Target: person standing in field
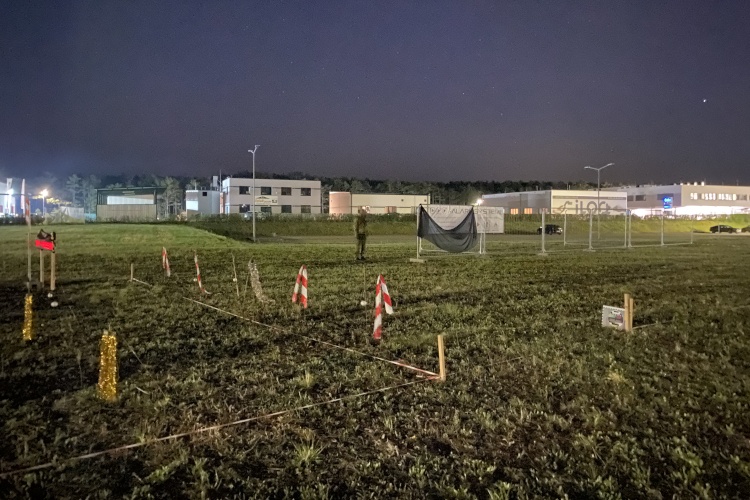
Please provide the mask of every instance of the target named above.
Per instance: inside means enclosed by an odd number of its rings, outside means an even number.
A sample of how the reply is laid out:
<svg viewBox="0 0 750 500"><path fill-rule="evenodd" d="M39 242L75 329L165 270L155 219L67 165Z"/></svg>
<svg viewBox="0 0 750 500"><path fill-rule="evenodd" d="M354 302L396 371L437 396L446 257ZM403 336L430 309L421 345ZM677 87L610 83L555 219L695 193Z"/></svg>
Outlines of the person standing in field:
<svg viewBox="0 0 750 500"><path fill-rule="evenodd" d="M367 212L365 207L360 207L358 211L358 215L355 221L355 233L357 240L357 252L356 256L357 260L365 260L365 251L367 235Z"/></svg>

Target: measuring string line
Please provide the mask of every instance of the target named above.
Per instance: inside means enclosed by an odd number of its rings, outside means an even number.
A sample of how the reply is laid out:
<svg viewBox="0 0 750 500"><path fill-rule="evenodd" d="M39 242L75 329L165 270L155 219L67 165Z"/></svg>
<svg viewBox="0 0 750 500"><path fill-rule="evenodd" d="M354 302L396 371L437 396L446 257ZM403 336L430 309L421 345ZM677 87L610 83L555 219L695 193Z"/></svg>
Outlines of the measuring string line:
<svg viewBox="0 0 750 500"><path fill-rule="evenodd" d="M436 373L397 361L391 360L353 349L335 344L308 336L302 334L286 331L276 326L263 323L217 307L192 298L183 296L183 299L214 310L252 323L278 332L292 335L335 348L353 353L414 371L430 377L436 377L440 376ZM133 281L152 287L152 284L133 278Z"/></svg>
<svg viewBox="0 0 750 500"><path fill-rule="evenodd" d="M130 450L161 442L169 441L194 435L244 424L263 419L271 418L320 406L357 398L404 387L427 381L433 379L423 379L372 390L356 394L332 399L263 415L251 417L230 422L196 429L141 442L85 454L55 462L50 462L21 469L0 473L0 478L47 469L59 465L69 464L73 462Z"/></svg>

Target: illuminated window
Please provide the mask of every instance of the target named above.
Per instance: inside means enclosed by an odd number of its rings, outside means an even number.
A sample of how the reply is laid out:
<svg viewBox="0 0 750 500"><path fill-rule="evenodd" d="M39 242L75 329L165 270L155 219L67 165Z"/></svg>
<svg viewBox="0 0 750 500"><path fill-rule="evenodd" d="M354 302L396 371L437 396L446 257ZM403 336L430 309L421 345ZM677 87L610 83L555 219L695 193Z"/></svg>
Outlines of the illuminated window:
<svg viewBox="0 0 750 500"><path fill-rule="evenodd" d="M519 213L519 209L517 208L511 208L510 210L510 214L513 215L517 215Z"/></svg>
<svg viewBox="0 0 750 500"><path fill-rule="evenodd" d="M533 213L533 209L531 208L524 208L524 214L531 214Z"/></svg>

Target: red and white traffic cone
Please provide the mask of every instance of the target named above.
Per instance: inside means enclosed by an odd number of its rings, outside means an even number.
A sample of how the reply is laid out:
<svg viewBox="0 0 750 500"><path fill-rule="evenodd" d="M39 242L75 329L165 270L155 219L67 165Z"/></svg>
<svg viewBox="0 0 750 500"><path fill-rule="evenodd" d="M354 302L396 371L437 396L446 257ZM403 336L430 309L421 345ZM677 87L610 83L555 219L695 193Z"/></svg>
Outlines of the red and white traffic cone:
<svg viewBox="0 0 750 500"><path fill-rule="evenodd" d="M292 297L292 303L297 303L299 298L299 304L306 308L308 305L308 293L307 289L308 283L308 278L306 266L302 265L298 273Z"/></svg>
<svg viewBox="0 0 750 500"><path fill-rule="evenodd" d="M197 252L194 255L194 259L196 270L196 276L197 274L196 280L198 284L200 292L205 294L209 294L209 292L207 292L203 286L201 278L200 270L198 261Z"/></svg>
<svg viewBox="0 0 750 500"><path fill-rule="evenodd" d="M380 341L382 337L382 306L385 305L385 312L390 315L393 315L392 301L384 279L382 275L379 275L377 281L376 287L375 308L375 316L373 338L376 341Z"/></svg>

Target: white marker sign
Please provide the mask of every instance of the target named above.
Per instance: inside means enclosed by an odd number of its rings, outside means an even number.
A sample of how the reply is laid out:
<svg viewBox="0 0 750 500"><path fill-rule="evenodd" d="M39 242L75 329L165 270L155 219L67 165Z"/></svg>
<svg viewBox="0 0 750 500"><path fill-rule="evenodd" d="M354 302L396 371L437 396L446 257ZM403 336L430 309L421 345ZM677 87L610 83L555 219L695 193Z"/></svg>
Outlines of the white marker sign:
<svg viewBox="0 0 750 500"><path fill-rule="evenodd" d="M615 328L619 330L625 330L625 309L611 306L603 306L602 311L602 326Z"/></svg>

